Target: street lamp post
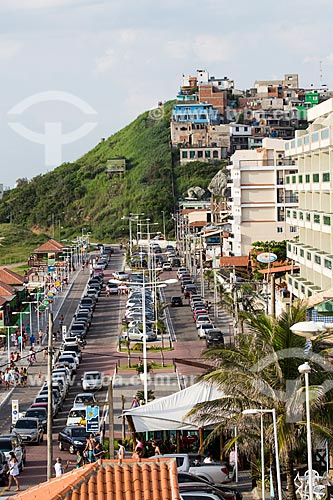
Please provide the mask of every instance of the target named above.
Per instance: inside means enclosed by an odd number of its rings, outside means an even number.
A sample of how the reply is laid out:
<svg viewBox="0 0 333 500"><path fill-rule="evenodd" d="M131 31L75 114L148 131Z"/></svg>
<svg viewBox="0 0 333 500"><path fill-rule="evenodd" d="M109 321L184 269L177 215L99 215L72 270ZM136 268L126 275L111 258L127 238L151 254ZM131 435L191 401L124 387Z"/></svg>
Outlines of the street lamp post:
<svg viewBox="0 0 333 500"><path fill-rule="evenodd" d="M141 288L142 296L141 294L142 302L142 313L143 335L143 375L144 393L144 397L145 405L148 401L148 376L147 353L147 341L146 334L147 330L146 325L146 311L145 302L146 298L145 295L146 291L146 287L149 286L155 285L155 282L146 282L143 278L143 282L131 282L132 285L137 285L143 287ZM159 281L157 286L160 287L166 286L169 284L175 283L178 281L175 279L168 279L160 282Z"/></svg>
<svg viewBox="0 0 333 500"><path fill-rule="evenodd" d="M32 304L36 304L37 318L37 335L38 333L40 328L39 323L39 301L37 300L33 301L22 302L22 304L27 304L29 305L30 323L30 336L33 332L32 331Z"/></svg>
<svg viewBox="0 0 333 500"><path fill-rule="evenodd" d="M10 365L10 329L16 328L13 326L6 326L6 325L0 328L6 328L7 330L7 334L6 338L7 342L7 349L8 361L8 365Z"/></svg>
<svg viewBox="0 0 333 500"><path fill-rule="evenodd" d="M277 479L278 495L278 500L282 500L282 489L280 472L279 455L278 442L277 427L276 416L276 412L275 408L271 409L248 409L241 412L245 415L253 415L260 414L261 416L266 413L271 413L273 421L274 441L275 452L276 470ZM264 471L263 450L263 445L262 443L262 468ZM263 430L263 426L261 426L261 430L262 442L263 443ZM263 500L264 498L264 488L263 491ZM263 476L263 484L264 482L264 474Z"/></svg>
<svg viewBox="0 0 333 500"><path fill-rule="evenodd" d="M310 409L309 381L309 375L311 371L311 367L307 361L298 367L299 374L304 374L305 384L306 406L306 418L307 440L307 445L308 467L308 478L309 496L309 500L313 500L313 480L312 457L312 445L311 432Z"/></svg>

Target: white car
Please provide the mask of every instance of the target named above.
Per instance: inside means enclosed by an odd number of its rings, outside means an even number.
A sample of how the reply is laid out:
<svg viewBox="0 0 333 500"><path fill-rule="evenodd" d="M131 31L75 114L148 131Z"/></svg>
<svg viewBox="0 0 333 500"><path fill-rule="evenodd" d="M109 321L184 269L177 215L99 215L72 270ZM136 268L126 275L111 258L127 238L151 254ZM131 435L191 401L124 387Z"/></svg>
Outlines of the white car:
<svg viewBox="0 0 333 500"><path fill-rule="evenodd" d="M162 269L164 270L162 271L172 271L172 267L170 263L168 261L167 263L163 263Z"/></svg>
<svg viewBox="0 0 333 500"><path fill-rule="evenodd" d="M89 371L85 372L81 380L82 384L82 388L84 391L93 390L100 390L102 387L102 377L101 372L97 371Z"/></svg>
<svg viewBox="0 0 333 500"><path fill-rule="evenodd" d="M143 331L142 331L138 328L131 328L131 329L124 332L123 335L124 339L127 339L131 341L143 341L144 336L143 335ZM150 329L146 328L146 340L149 341L153 341L157 339L156 332L155 332Z"/></svg>
<svg viewBox="0 0 333 500"><path fill-rule="evenodd" d="M212 325L211 319L210 319L209 315L205 314L201 314L197 316L195 321L197 330L201 325L205 323L209 323ZM213 328L213 326L210 327Z"/></svg>
<svg viewBox="0 0 333 500"><path fill-rule="evenodd" d="M129 276L129 274L124 271L115 271L113 274L113 276L114 278L119 280L124 281L128 280Z"/></svg>
<svg viewBox="0 0 333 500"><path fill-rule="evenodd" d="M87 393L81 393L77 394L75 398L73 403L73 407L81 407L85 408L87 405L92 406L96 403L96 398L94 394L95 393L89 393L85 392Z"/></svg>
<svg viewBox="0 0 333 500"><path fill-rule="evenodd" d="M202 323L199 327L197 331L198 333L199 338L202 339L206 338L206 334L207 330L212 330L214 327L212 323L208 322L209 323Z"/></svg>
<svg viewBox="0 0 333 500"><path fill-rule="evenodd" d="M66 426L74 425L85 425L86 415L86 409L81 406L79 407L74 407L69 411L66 423ZM84 424L83 423L84 420Z"/></svg>

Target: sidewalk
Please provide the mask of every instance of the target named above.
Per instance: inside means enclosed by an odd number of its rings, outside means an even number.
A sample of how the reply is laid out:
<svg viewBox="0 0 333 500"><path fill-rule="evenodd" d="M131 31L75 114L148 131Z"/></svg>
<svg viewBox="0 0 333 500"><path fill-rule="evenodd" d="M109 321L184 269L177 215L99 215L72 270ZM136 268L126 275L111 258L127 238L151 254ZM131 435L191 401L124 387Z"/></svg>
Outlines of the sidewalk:
<svg viewBox="0 0 333 500"><path fill-rule="evenodd" d="M28 372L28 377L27 388L31 385L37 385L37 381L41 385L47 374L47 359L43 359L43 349L47 346L48 338L48 332L45 331L47 324L48 317L44 314L40 320L40 328L45 333L41 344L37 343L38 336L37 325L37 315L33 310L32 321L32 331L36 339L35 349L37 362L30 364L28 359L30 346L29 340L26 346L22 351L21 359L14 365L19 368L27 368ZM85 282L89 276L78 269L70 278L70 282L62 291L58 293L53 302L52 307L54 326L53 331L57 331L57 318L60 314L65 300L72 290L74 283L81 281ZM0 409L12 396L16 387L22 386L11 386L10 390L5 390L3 383L0 392ZM8 349L6 348L0 352L0 370L3 372L8 365ZM27 320L22 323L26 326L31 325ZM10 352L14 352L18 349L11 347Z"/></svg>

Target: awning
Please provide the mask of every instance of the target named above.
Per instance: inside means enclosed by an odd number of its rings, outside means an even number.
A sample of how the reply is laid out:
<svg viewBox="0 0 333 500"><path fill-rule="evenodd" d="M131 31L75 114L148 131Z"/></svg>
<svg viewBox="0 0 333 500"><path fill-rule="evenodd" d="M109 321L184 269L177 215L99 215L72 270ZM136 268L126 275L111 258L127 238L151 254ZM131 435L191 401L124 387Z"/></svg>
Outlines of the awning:
<svg viewBox="0 0 333 500"><path fill-rule="evenodd" d="M272 267L261 270L259 270L259 273L264 274L272 274L281 272L285 272L299 270L299 266L294 266L288 265L286 266L282 266Z"/></svg>
<svg viewBox="0 0 333 500"><path fill-rule="evenodd" d="M139 407L124 411L123 416L131 416L136 431L140 432L164 430L198 430L201 426L193 422L191 417L184 417L188 412L198 404L205 402L223 398L224 394L212 385L204 382L200 382L185 389L163 398L152 401L145 405Z"/></svg>

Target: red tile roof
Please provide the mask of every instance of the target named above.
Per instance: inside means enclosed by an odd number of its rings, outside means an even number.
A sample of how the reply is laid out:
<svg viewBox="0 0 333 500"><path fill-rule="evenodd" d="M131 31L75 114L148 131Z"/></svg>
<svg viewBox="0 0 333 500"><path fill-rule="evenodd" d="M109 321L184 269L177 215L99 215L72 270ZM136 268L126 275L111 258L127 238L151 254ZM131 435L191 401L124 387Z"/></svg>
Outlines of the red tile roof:
<svg viewBox="0 0 333 500"><path fill-rule="evenodd" d="M45 243L36 249L35 248L34 253L41 253L56 252L60 252L66 247L52 238Z"/></svg>
<svg viewBox="0 0 333 500"><path fill-rule="evenodd" d="M15 295L15 291L13 287L5 283L1 282L0 283L0 296L2 297L6 297Z"/></svg>
<svg viewBox="0 0 333 500"><path fill-rule="evenodd" d="M24 277L21 275L7 268L0 268L0 281L3 283L10 285L23 285L24 283Z"/></svg>
<svg viewBox="0 0 333 500"><path fill-rule="evenodd" d="M225 256L220 258L220 267L233 267L231 266L240 267L248 267L250 263L249 258L248 256Z"/></svg>
<svg viewBox="0 0 333 500"><path fill-rule="evenodd" d="M105 460L90 464L43 483L14 495L11 499L20 500L94 500L100 499L113 500L180 500L177 475L177 467L175 459L161 458L157 460L148 459L140 461L132 459L121 462L113 460Z"/></svg>

